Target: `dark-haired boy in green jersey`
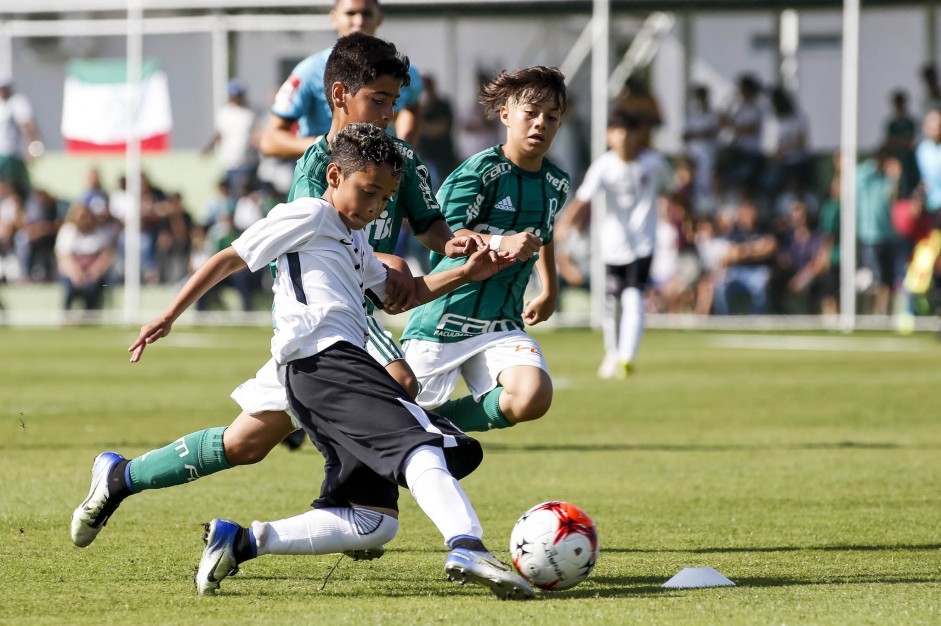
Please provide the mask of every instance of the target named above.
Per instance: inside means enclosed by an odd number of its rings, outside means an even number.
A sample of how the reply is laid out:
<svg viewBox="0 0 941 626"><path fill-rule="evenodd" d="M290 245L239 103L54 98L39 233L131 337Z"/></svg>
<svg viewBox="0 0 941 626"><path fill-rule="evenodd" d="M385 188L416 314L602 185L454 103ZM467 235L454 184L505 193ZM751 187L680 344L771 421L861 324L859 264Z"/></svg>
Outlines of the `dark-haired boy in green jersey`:
<svg viewBox="0 0 941 626"><path fill-rule="evenodd" d="M456 234L479 233L492 249L515 252L518 262L484 281L460 288L445 297L414 309L402 338L407 360L422 386L416 401L425 408L433 408L466 432L508 427L520 422L537 419L548 411L552 397L552 382L538 344L523 328L546 320L556 309L558 290L552 235L554 217L565 203L570 187L569 176L545 157L558 129L567 104L564 77L558 69L539 66L502 74L482 88L480 100L490 115L497 115L508 131L506 142L472 156L447 178L437 195L447 222ZM534 266L542 286L542 292L527 303L523 297ZM465 261L432 254L433 272L443 271ZM450 400L459 376L463 376L472 395Z"/></svg>

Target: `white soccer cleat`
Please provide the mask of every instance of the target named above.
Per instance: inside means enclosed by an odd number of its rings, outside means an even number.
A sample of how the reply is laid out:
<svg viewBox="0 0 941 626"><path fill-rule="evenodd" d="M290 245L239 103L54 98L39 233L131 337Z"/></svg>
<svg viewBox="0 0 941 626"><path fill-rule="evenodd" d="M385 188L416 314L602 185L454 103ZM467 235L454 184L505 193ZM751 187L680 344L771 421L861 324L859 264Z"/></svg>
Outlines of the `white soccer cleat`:
<svg viewBox="0 0 941 626"><path fill-rule="evenodd" d="M198 595L215 595L223 579L238 572L238 565L234 553L234 545L238 532L241 528L236 522L216 518L205 524L205 531L204 540L206 544L199 565L195 579Z"/></svg>
<svg viewBox="0 0 941 626"><path fill-rule="evenodd" d="M70 532L72 541L77 547L86 547L92 543L120 503L120 501L115 502L110 496L108 480L111 469L125 458L114 452L103 452L96 457L93 463L91 485L88 495L81 505L75 509L72 515Z"/></svg>
<svg viewBox="0 0 941 626"><path fill-rule="evenodd" d="M597 371L597 376L602 379L612 379L617 377L620 362L616 355L608 353L606 353L602 362Z"/></svg>
<svg viewBox="0 0 941 626"><path fill-rule="evenodd" d="M461 583L472 582L486 587L501 600L526 600L535 598L536 594L532 586L486 550L475 550L461 547L454 549L448 554L445 565L445 572L449 580Z"/></svg>

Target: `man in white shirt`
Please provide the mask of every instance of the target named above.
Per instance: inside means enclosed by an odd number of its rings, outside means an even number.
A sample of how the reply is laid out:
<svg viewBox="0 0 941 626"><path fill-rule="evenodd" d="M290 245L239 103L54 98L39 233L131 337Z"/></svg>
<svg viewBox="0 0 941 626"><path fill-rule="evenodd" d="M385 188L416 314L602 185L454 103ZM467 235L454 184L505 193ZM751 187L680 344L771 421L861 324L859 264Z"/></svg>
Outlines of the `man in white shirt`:
<svg viewBox="0 0 941 626"><path fill-rule="evenodd" d="M601 250L606 268L606 307L603 322L605 357L598 373L601 378L623 378L633 372L635 359L644 324L644 294L649 278L656 237L658 199L672 188L672 170L663 157L654 151L643 148L643 121L634 115L617 109L612 112L608 126L608 142L612 149L601 156L591 165L573 200L556 225L556 239L564 239L569 228L584 222L591 202L597 192L605 193L605 209L601 230Z"/></svg>
<svg viewBox="0 0 941 626"><path fill-rule="evenodd" d="M228 84L228 101L216 112L215 131L210 141L202 152L207 153L214 149L218 163L225 173L224 178L230 195L242 194L244 183L254 175L258 160L256 141L253 135L256 116L254 111L245 104L245 87L239 79L231 79Z"/></svg>
<svg viewBox="0 0 941 626"><path fill-rule="evenodd" d="M9 180L22 200L28 196L30 189L29 177L23 154L32 159L42 155L44 148L34 121L31 105L26 97L13 91L12 79L8 76L0 76L0 177Z"/></svg>

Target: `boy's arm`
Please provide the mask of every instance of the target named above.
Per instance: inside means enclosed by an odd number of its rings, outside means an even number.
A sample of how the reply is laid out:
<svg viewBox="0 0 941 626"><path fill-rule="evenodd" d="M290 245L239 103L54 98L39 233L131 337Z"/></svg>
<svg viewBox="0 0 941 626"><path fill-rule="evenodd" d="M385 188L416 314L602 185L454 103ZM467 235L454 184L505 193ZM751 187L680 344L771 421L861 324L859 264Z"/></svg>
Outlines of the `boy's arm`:
<svg viewBox="0 0 941 626"><path fill-rule="evenodd" d="M501 269L510 265L517 259L510 253L497 253L485 247L480 249L468 258L467 262L460 266L444 271L414 278L417 301L416 305L427 303L470 282L484 280L492 276Z"/></svg>
<svg viewBox="0 0 941 626"><path fill-rule="evenodd" d="M169 334L173 324L184 311L212 287L231 274L248 267L246 263L231 246L214 255L193 274L170 304L159 317L142 327L139 336L127 350L133 354L130 360L133 363L139 361L146 346Z"/></svg>
<svg viewBox="0 0 941 626"><path fill-rule="evenodd" d="M525 303L522 318L527 325L533 325L546 320L555 312L558 303L559 287L553 242L549 242L542 247L541 252L536 261L535 266L542 288L541 293L532 300Z"/></svg>

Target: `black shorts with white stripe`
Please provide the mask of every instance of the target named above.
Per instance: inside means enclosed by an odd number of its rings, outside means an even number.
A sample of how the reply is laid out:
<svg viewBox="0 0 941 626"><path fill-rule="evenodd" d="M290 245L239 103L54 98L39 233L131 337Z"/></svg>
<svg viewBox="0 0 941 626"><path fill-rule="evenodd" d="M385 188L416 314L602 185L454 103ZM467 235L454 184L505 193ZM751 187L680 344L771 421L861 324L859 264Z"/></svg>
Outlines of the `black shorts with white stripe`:
<svg viewBox="0 0 941 626"><path fill-rule="evenodd" d="M288 363L286 385L291 408L325 458L325 477L315 507L359 505L397 509L398 486L406 487L403 464L409 453L420 446L429 445L442 448L450 472L458 480L469 474L481 463L483 454L479 443L461 431L446 419L418 407L399 384L363 349L346 342L340 342L313 356Z"/></svg>

